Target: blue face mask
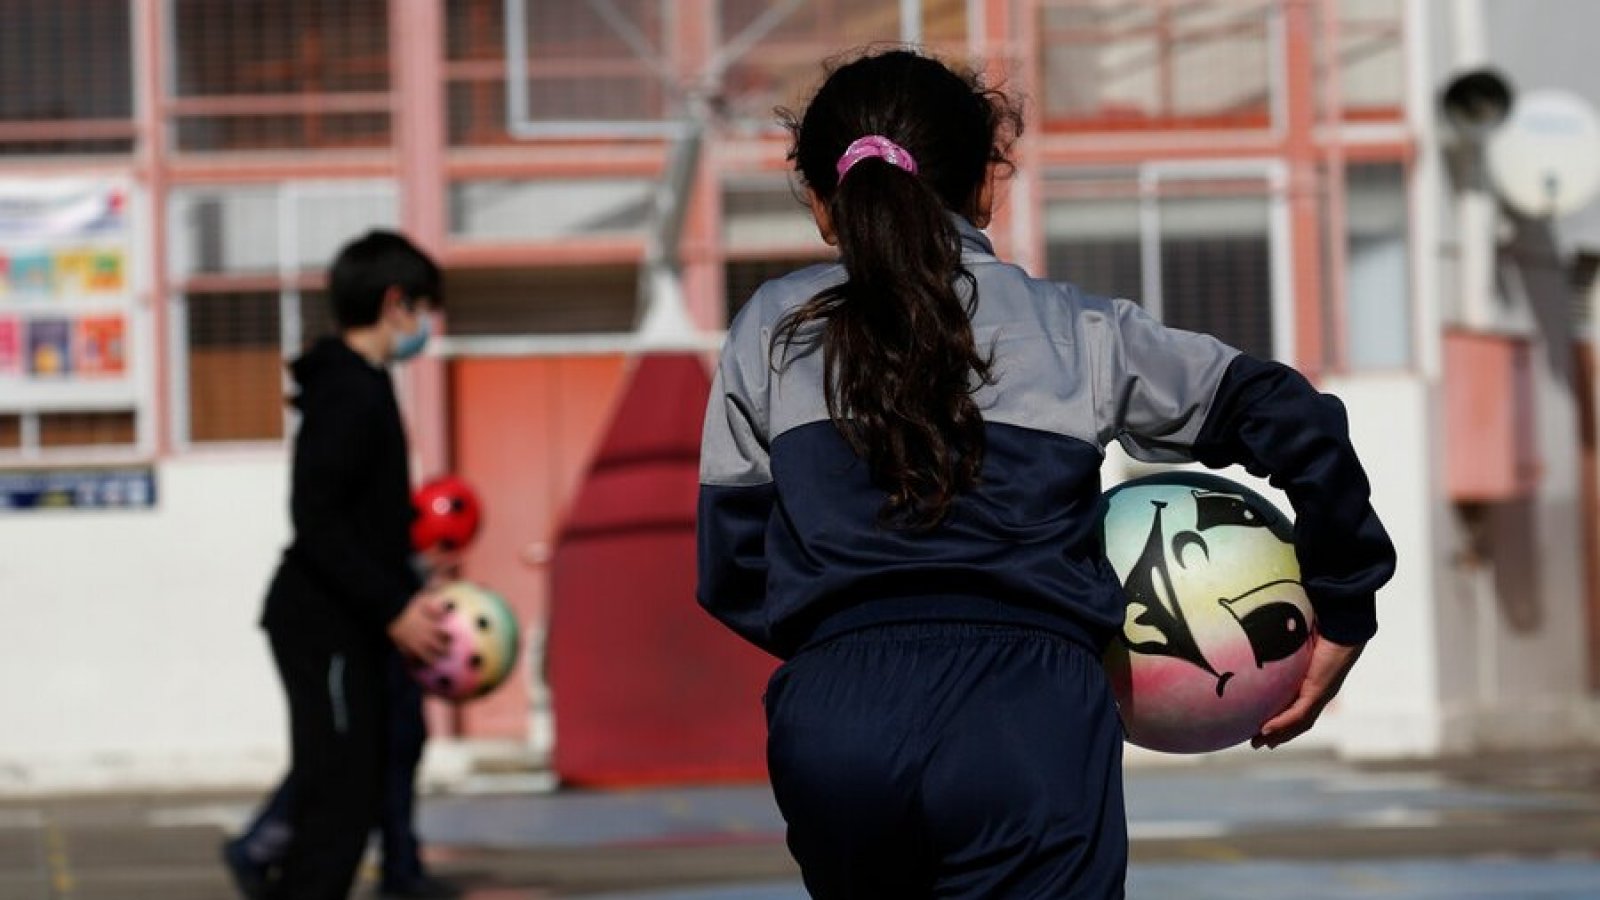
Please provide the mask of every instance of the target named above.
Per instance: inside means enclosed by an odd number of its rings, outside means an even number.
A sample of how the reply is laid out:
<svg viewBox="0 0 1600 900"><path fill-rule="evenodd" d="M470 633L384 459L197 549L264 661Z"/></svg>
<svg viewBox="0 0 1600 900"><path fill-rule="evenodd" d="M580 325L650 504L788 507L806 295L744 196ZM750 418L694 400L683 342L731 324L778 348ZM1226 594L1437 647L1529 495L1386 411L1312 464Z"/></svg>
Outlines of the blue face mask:
<svg viewBox="0 0 1600 900"><path fill-rule="evenodd" d="M431 317L418 313L419 323L417 329L413 332L401 335L397 338L392 350L391 359L397 362L404 361L415 357L420 354L426 344L431 333Z"/></svg>

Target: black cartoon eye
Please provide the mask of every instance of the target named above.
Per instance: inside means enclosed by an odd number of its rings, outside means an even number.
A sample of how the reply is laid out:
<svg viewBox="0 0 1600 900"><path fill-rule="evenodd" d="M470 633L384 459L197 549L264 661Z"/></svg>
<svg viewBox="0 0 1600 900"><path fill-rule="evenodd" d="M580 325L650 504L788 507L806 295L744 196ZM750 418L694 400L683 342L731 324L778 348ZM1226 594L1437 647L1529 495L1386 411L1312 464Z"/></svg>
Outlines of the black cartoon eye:
<svg viewBox="0 0 1600 900"><path fill-rule="evenodd" d="M1243 497L1236 495L1198 491L1193 491L1197 517L1196 527L1202 531L1210 528L1226 526L1267 527L1267 522L1264 516L1250 505Z"/></svg>
<svg viewBox="0 0 1600 900"><path fill-rule="evenodd" d="M1270 583L1239 597L1220 601L1237 620L1248 639L1258 667L1291 657L1306 644L1310 637L1310 631L1305 615L1297 604L1281 598L1281 589L1295 582L1281 582Z"/></svg>
<svg viewBox="0 0 1600 900"><path fill-rule="evenodd" d="M1270 662L1286 659L1303 647L1309 638L1309 630L1304 616L1298 607L1289 602L1274 602L1255 609L1243 616L1240 621L1255 655L1258 667Z"/></svg>

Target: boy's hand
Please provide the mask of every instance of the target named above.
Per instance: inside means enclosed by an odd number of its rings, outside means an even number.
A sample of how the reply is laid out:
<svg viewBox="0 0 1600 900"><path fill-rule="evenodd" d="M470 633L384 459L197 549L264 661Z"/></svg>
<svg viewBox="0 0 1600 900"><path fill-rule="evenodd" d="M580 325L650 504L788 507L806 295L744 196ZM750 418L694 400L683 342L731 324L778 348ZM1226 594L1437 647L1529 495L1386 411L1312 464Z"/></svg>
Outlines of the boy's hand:
<svg viewBox="0 0 1600 900"><path fill-rule="evenodd" d="M1362 652L1364 645L1348 646L1334 643L1318 635L1313 646L1310 665L1297 696L1287 709L1267 721L1251 740L1252 747L1270 749L1294 739L1310 730L1326 706L1339 691L1348 673Z"/></svg>
<svg viewBox="0 0 1600 900"><path fill-rule="evenodd" d="M423 662L432 662L443 656L449 649L450 637L441 624L445 611L438 605L437 597L425 591L416 595L396 618L390 622L387 630L391 639L404 655Z"/></svg>

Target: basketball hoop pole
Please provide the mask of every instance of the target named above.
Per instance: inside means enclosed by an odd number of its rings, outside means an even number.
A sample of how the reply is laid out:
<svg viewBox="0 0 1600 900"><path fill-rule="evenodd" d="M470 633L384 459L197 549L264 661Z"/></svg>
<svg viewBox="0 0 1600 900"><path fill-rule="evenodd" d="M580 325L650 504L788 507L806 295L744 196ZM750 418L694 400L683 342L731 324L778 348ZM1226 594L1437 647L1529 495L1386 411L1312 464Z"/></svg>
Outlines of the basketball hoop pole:
<svg viewBox="0 0 1600 900"><path fill-rule="evenodd" d="M640 299L643 312L637 330L637 346L642 351L700 351L716 345L709 342L689 315L683 287L680 244L692 189L698 171L708 111L703 101L693 100L673 141L662 177L654 193L653 210L640 280Z"/></svg>

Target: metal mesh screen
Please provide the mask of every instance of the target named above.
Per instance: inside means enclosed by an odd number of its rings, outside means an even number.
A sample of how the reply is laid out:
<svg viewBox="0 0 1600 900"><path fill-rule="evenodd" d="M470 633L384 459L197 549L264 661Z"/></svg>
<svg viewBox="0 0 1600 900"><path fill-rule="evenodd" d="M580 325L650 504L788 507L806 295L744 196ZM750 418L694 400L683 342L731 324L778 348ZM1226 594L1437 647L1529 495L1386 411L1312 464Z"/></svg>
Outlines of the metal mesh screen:
<svg viewBox="0 0 1600 900"><path fill-rule="evenodd" d="M338 329L330 295L325 290L302 290L298 297L298 307L300 322L300 335L299 348L302 352L321 337L337 335Z"/></svg>
<svg viewBox="0 0 1600 900"><path fill-rule="evenodd" d="M451 145L490 145L516 142L508 129L506 91L505 0L445 0L447 75L447 116L448 138Z"/></svg>
<svg viewBox="0 0 1600 900"><path fill-rule="evenodd" d="M591 126L663 121L677 114L667 86L678 79L670 36L675 6L666 0L518 0L511 13L521 19L521 29L511 35L524 45L525 80L519 87L525 91L526 106L515 111L528 125L556 126L562 123Z"/></svg>
<svg viewBox="0 0 1600 900"><path fill-rule="evenodd" d="M778 278L819 261L814 255L755 259L730 260L725 267L725 309L727 320L731 321L764 282Z"/></svg>
<svg viewBox="0 0 1600 900"><path fill-rule="evenodd" d="M793 255L783 252L809 247L819 253L832 253L821 240L809 209L804 202L802 193L784 176L763 176L728 181L722 192L722 235L724 246L730 253L773 255Z"/></svg>
<svg viewBox="0 0 1600 900"><path fill-rule="evenodd" d="M1337 7L1337 51L1319 60L1319 84L1328 77L1326 66L1330 55L1336 61L1342 117L1349 120L1402 119L1405 85L1402 0L1339 0Z"/></svg>
<svg viewBox="0 0 1600 900"><path fill-rule="evenodd" d="M276 149L383 146L390 139L387 1L383 0L243 0L221 3L210 0L173 0L170 7L175 50L173 63L177 145L184 150Z"/></svg>
<svg viewBox="0 0 1600 900"><path fill-rule="evenodd" d="M1165 198L1161 203L1161 319L1170 326L1212 334L1238 349L1263 358L1274 357L1271 252L1266 200L1262 196Z"/></svg>
<svg viewBox="0 0 1600 900"><path fill-rule="evenodd" d="M1045 0L1039 11L1042 107L1047 127L1071 130L1114 130L1165 127L1265 127L1271 120L1272 24L1276 5L1265 0L1153 0L1141 4L1118 0Z"/></svg>
<svg viewBox="0 0 1600 900"><path fill-rule="evenodd" d="M209 293L185 296L187 327L187 368L189 387L189 439L194 442L272 440L283 436L284 413L283 356L281 345L280 295L276 292Z"/></svg>
<svg viewBox="0 0 1600 900"><path fill-rule="evenodd" d="M131 410L95 412L48 412L38 414L39 446L43 449L56 449L98 446L133 446L137 441L136 416Z"/></svg>
<svg viewBox="0 0 1600 900"><path fill-rule="evenodd" d="M1071 282L1092 293L1126 298L1147 306L1170 326L1210 333L1239 349L1268 358L1274 357L1273 261L1269 195L1265 183L1252 180L1156 182L1156 187L1143 186L1135 174L1085 174L1053 180L1048 189L1054 198L1046 204L1047 270L1049 277Z"/></svg>
<svg viewBox="0 0 1600 900"><path fill-rule="evenodd" d="M0 0L0 157L12 155L131 152L133 145L133 69L129 2L125 0Z"/></svg>
<svg viewBox="0 0 1600 900"><path fill-rule="evenodd" d="M631 331L637 318L638 270L631 266L533 269L452 270L448 276L450 334L462 336L602 333Z"/></svg>
<svg viewBox="0 0 1600 900"><path fill-rule="evenodd" d="M373 228L395 228L399 215L397 186L385 180L354 180L342 182L305 182L184 189L174 195L172 206L171 272L177 281L192 288L185 297L187 320L186 343L191 442L269 440L282 435L283 403L282 360L318 337L336 330L325 292L315 286L343 244Z"/></svg>
<svg viewBox="0 0 1600 900"><path fill-rule="evenodd" d="M966 0L923 0L921 22L907 23L902 18L902 3L897 0L812 0L806 3L789 0L722 0L717 5L719 48L736 47L743 51L725 70L721 88L723 103L731 118L754 128L774 128L774 107L800 107L823 78L823 61L865 44L900 41L918 34L930 42L947 42L943 50L958 50L966 32Z"/></svg>
<svg viewBox="0 0 1600 900"><path fill-rule="evenodd" d="M654 184L645 178L613 178L460 180L449 186L451 235L474 240L556 240L573 238L642 236L651 219Z"/></svg>

